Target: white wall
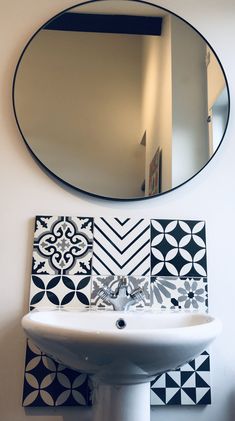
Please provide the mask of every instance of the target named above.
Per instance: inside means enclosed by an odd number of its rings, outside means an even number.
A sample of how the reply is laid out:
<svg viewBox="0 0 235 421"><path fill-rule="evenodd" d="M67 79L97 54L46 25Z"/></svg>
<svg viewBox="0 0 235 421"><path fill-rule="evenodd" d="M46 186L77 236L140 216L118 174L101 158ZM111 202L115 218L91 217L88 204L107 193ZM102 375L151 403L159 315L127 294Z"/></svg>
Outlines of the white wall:
<svg viewBox="0 0 235 421"><path fill-rule="evenodd" d="M224 326L223 333L211 348L211 368L213 397L213 405L203 408L153 408L151 421L197 421L200 416L200 421L233 421L235 417L235 376L234 301L235 291L234 260L235 168L234 164L235 148L235 121L234 116L235 86L235 57L231 50L231 39L235 39L235 4L233 0L205 0L198 2L195 8L195 0L158 0L158 4L167 7L180 14L200 30L215 48L225 68L230 86L232 105L231 121L223 144L210 164L194 179L180 189L161 197L133 203L121 203L98 200L67 190L46 175L31 158L21 139L14 122L11 101L11 85L14 68L21 50L33 31L46 20L61 9L73 4L72 0L41 0L37 2L30 0L1 0L1 18L0 113L1 117L0 132L0 145L1 223L0 340L0 387L0 417L2 421L75 421L80 413L80 421L88 421L90 412L74 409L28 410L26 414L21 407L21 398L25 339L20 326L20 319L27 310L33 234L33 219L36 214L107 215L147 216L161 218L204 218L207 222L208 266L210 292L210 311L222 319Z"/></svg>

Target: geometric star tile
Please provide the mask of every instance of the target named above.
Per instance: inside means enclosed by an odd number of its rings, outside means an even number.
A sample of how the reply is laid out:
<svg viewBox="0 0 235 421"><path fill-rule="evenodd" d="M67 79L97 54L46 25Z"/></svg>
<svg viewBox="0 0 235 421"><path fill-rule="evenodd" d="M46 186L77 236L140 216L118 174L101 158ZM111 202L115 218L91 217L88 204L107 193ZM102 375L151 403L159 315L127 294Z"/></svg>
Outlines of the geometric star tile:
<svg viewBox="0 0 235 421"><path fill-rule="evenodd" d="M206 251L205 230L205 221L173 220L159 220L151 219L151 275L166 276L202 277L207 277Z"/></svg>

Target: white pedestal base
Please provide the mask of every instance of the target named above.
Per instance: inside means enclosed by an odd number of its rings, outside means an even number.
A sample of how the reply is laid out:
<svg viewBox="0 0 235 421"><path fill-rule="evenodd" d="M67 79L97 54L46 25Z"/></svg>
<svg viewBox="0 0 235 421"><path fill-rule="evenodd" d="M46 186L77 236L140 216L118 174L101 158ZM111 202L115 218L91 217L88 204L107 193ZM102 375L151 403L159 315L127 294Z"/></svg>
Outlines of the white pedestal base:
<svg viewBox="0 0 235 421"><path fill-rule="evenodd" d="M94 390L93 401L93 421L150 421L150 382L131 385L111 385L97 384Z"/></svg>

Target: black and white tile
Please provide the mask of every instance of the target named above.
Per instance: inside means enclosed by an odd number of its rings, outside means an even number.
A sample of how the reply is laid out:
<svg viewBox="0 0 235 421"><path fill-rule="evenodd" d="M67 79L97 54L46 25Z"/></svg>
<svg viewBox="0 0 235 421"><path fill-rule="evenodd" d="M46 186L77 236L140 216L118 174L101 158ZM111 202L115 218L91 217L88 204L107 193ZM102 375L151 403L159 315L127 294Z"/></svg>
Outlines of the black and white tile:
<svg viewBox="0 0 235 421"><path fill-rule="evenodd" d="M205 351L193 361L185 365L180 369L163 374L157 377L151 384L151 401L152 405L206 405L211 403L210 376L210 362L208 353Z"/></svg>
<svg viewBox="0 0 235 421"><path fill-rule="evenodd" d="M33 250L32 274L45 275L84 275L91 274L91 267L93 240L93 218L83 217L53 217L37 216L35 224L35 232Z"/></svg>
<svg viewBox="0 0 235 421"><path fill-rule="evenodd" d="M106 307L97 294L100 288L107 286L114 291L118 281L118 276L127 276L132 290L140 285L144 292L144 306L160 310L169 309L179 309L207 311L208 299L205 222L201 221L149 219L145 218L119 218L51 216L37 216L35 223L31 285L30 290L30 309L39 308L70 308L79 309L89 306ZM64 406L89 405L89 388L87 376L64 367L42 353L30 341L27 345L23 401L23 406ZM205 351L202 355L180 369L163 374L155 379L151 387L151 405L196 405L209 404L211 398L209 374L210 368L209 354Z"/></svg>
<svg viewBox="0 0 235 421"><path fill-rule="evenodd" d="M24 407L43 407L48 406L52 407L63 406L84 406L89 405L89 399L88 376L85 374L76 372L58 363L40 351L31 341L27 341L26 358L25 367L24 384L23 401L22 403Z"/></svg>
<svg viewBox="0 0 235 421"><path fill-rule="evenodd" d="M151 275L168 276L174 276L181 277L185 276L190 277L207 277L206 253L205 230L205 221L159 220L151 219Z"/></svg>
<svg viewBox="0 0 235 421"><path fill-rule="evenodd" d="M146 219L126 218L95 218L94 225L94 244L93 251L92 274L103 275L131 275L142 276L150 274L150 240L149 231L150 221Z"/></svg>
<svg viewBox="0 0 235 421"><path fill-rule="evenodd" d="M90 305L91 285L91 276L81 276L77 275L73 276L59 275L54 276L48 275L32 275L30 294L30 309L46 307L49 308L53 307L60 308L73 308L80 309Z"/></svg>

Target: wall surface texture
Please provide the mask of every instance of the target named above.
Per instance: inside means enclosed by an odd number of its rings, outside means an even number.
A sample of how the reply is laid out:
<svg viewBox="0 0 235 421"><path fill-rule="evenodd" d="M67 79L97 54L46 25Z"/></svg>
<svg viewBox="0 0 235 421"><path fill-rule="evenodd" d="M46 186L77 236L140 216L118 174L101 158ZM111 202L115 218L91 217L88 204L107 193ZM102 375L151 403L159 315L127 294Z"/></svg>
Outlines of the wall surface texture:
<svg viewBox="0 0 235 421"><path fill-rule="evenodd" d="M203 33L216 50L224 66L229 81L232 103L230 124L224 142L213 160L197 177L181 188L165 196L140 202L122 203L101 200L77 193L56 182L43 172L30 156L18 132L14 119L11 100L11 88L14 69L21 50L32 34L43 22L62 9L74 4L72 0L42 0L38 2L27 0L0 0L1 20L0 111L1 120L0 129L0 151L1 231L0 332L0 420L5 421L61 421L90 420L90 409L33 409L25 411L21 406L22 383L25 347L25 340L20 324L20 319L27 310L29 292L33 234L33 219L36 214L127 216L137 216L156 218L189 219L205 219L207 224L208 269L210 293L210 312L220 317L224 325L223 333L211 347L212 405L200 408L174 407L152 409L151 421L196 420L231 421L235 420L235 370L234 365L235 349L233 312L235 291L234 270L234 255L235 173L234 159L235 153L235 121L234 116L235 84L235 57L232 52L231 41L235 36L235 0L199 0L195 7L195 0L158 0L158 4L168 8L181 15Z"/></svg>

